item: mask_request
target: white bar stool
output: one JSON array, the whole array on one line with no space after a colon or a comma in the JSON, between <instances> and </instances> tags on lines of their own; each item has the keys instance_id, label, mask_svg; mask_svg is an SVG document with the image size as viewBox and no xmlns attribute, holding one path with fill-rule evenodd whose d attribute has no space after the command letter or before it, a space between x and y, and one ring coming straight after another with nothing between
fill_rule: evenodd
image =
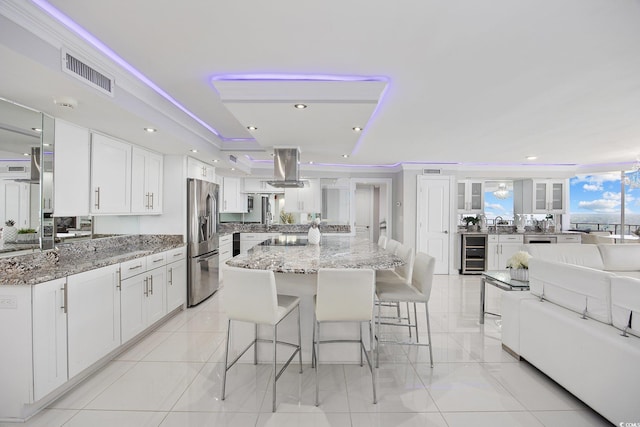
<instances>
[{"instance_id":1,"label":"white bar stool","mask_svg":"<svg viewBox=\"0 0 640 427\"><path fill-rule=\"evenodd\" d=\"M394 270L382 270L376 271L376 285L379 283L385 283L389 285L396 284L400 287L411 284L414 261L414 252L412 248L400 243L397 247L395 255L403 260L404 264L395 268ZM383 318L388 319L394 319L398 322L406 321L405 326L408 326L409 336L410 338L412 335L409 316L409 302L406 303L407 316L403 317L399 303L390 303L386 302L381 304L386 307L396 307L396 316L388 316ZM377 305L381 305L380 300Z\"/></svg>"},{"instance_id":2,"label":"white bar stool","mask_svg":"<svg viewBox=\"0 0 640 427\"><path fill-rule=\"evenodd\" d=\"M320 353L320 344L342 342L359 343L361 348L360 355L360 365L363 366L363 353L366 358L372 376L373 394L373 404L377 403L375 371L363 342L361 323L369 322L371 354L373 355L373 313L375 288L374 279L374 271L369 269L318 269L317 294L315 298L315 309L313 339L312 364L315 368L316 384L316 406L319 406L319 386L318 369ZM359 330L359 340L320 340L321 324L328 322L357 322Z\"/></svg>"},{"instance_id":3,"label":"white bar stool","mask_svg":"<svg viewBox=\"0 0 640 427\"><path fill-rule=\"evenodd\" d=\"M411 284L401 284L390 282L376 281L376 292L379 302L377 320L378 325L377 332L376 366L379 366L379 344L384 343L407 345L428 346L430 358L431 367L433 367L432 343L430 329L430 322L428 306L432 286L435 263L435 258L420 252L415 256L415 261L413 265L412 279ZM410 313L408 313L407 323L401 322L382 322L382 318L380 311L380 304L385 303L399 303L401 302L413 303L414 307L414 322L412 323L410 317ZM380 328L382 324L392 326L400 326L414 328L416 337L415 342L403 342L387 340L382 340L380 336ZM428 343L420 343L418 331L417 318L416 303L425 303L425 308L428 339Z\"/></svg>"},{"instance_id":4,"label":"white bar stool","mask_svg":"<svg viewBox=\"0 0 640 427\"><path fill-rule=\"evenodd\" d=\"M224 299L228 320L225 357L225 369L223 374L222 391L222 400L225 400L226 377L227 371L254 345L254 364L257 364L257 342L273 342L273 412L276 412L276 383L278 379L296 355L299 355L300 373L302 373L301 339L299 297L277 294L274 273L269 270L253 270L241 268L225 267L224 274ZM253 323L255 324L255 339L228 365L229 346L232 320ZM277 329L280 322L297 308L298 314L298 345L277 340ZM290 346L295 349L290 357L278 373L277 368L277 344ZM273 328L273 340L257 339L258 324L269 325Z\"/></svg>"}]
</instances>

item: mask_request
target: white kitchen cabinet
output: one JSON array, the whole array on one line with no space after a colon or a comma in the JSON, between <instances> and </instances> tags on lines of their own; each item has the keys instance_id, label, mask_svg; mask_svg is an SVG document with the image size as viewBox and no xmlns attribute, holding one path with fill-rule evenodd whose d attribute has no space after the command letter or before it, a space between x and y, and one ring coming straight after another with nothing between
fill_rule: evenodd
<instances>
[{"instance_id":1,"label":"white kitchen cabinet","mask_svg":"<svg viewBox=\"0 0 640 427\"><path fill-rule=\"evenodd\" d=\"M34 401L39 400L64 383L68 380L67 361L67 318L66 295L66 277L32 286L33 369L33 385Z\"/></svg>"},{"instance_id":2,"label":"white kitchen cabinet","mask_svg":"<svg viewBox=\"0 0 640 427\"><path fill-rule=\"evenodd\" d=\"M0 180L0 227L4 227L6 220L14 220L16 228L36 228L37 225L31 226L30 212L31 200L31 192L35 191L37 186L26 183ZM36 206L35 211L39 210ZM37 196L34 198L37 200Z\"/></svg>"},{"instance_id":3,"label":"white kitchen cabinet","mask_svg":"<svg viewBox=\"0 0 640 427\"><path fill-rule=\"evenodd\" d=\"M272 186L267 183L268 179L264 178L244 178L243 187L243 191L246 193L282 193L284 189L280 189Z\"/></svg>"},{"instance_id":4,"label":"white kitchen cabinet","mask_svg":"<svg viewBox=\"0 0 640 427\"><path fill-rule=\"evenodd\" d=\"M222 196L222 202L220 205L220 213L247 213L246 196L241 191L241 179L234 177L223 177Z\"/></svg>"},{"instance_id":5,"label":"white kitchen cabinet","mask_svg":"<svg viewBox=\"0 0 640 427\"><path fill-rule=\"evenodd\" d=\"M226 264L226 260L227 261L233 257L233 234L228 234L220 236L219 243L219 281L222 282L223 278L223 268Z\"/></svg>"},{"instance_id":6,"label":"white kitchen cabinet","mask_svg":"<svg viewBox=\"0 0 640 427\"><path fill-rule=\"evenodd\" d=\"M162 318L166 313L167 305L166 298L167 274L165 253L161 253L147 256L143 264L138 260L129 261L121 264L121 271L136 271L137 274L121 279L121 318L122 342L125 343L143 331L149 326ZM143 265L147 267L137 268L138 265Z\"/></svg>"},{"instance_id":7,"label":"white kitchen cabinet","mask_svg":"<svg viewBox=\"0 0 640 427\"><path fill-rule=\"evenodd\" d=\"M490 234L488 237L487 264L487 270L505 270L507 267L507 261L518 251L522 250L523 241L523 235L515 234L506 234L502 235Z\"/></svg>"},{"instance_id":8,"label":"white kitchen cabinet","mask_svg":"<svg viewBox=\"0 0 640 427\"><path fill-rule=\"evenodd\" d=\"M310 179L308 180L304 180L304 188L285 188L285 211L292 212L321 213L321 189L319 179Z\"/></svg>"},{"instance_id":9,"label":"white kitchen cabinet","mask_svg":"<svg viewBox=\"0 0 640 427\"><path fill-rule=\"evenodd\" d=\"M91 150L91 196L90 209L91 213L96 215L105 214L129 214L131 210L131 183L132 145L100 134L92 133Z\"/></svg>"},{"instance_id":10,"label":"white kitchen cabinet","mask_svg":"<svg viewBox=\"0 0 640 427\"><path fill-rule=\"evenodd\" d=\"M89 216L91 180L90 168L91 162L90 139L90 133L88 129L68 123L59 119L55 119L55 137L54 174L53 179L55 204L53 212L55 217L68 216Z\"/></svg>"},{"instance_id":11,"label":"white kitchen cabinet","mask_svg":"<svg viewBox=\"0 0 640 427\"><path fill-rule=\"evenodd\" d=\"M566 213L566 205L568 198L567 190L568 188L566 180L547 179L528 179L514 181L514 214L559 214Z\"/></svg>"},{"instance_id":12,"label":"white kitchen cabinet","mask_svg":"<svg viewBox=\"0 0 640 427\"><path fill-rule=\"evenodd\" d=\"M159 154L134 146L132 150L132 155L131 212L141 214L158 214L162 213L162 207L163 199L162 195L163 185L163 156Z\"/></svg>"},{"instance_id":13,"label":"white kitchen cabinet","mask_svg":"<svg viewBox=\"0 0 640 427\"><path fill-rule=\"evenodd\" d=\"M73 377L121 345L120 332L120 298L119 265L111 265L105 267L69 276L67 280L67 308L68 360L69 378Z\"/></svg>"},{"instance_id":14,"label":"white kitchen cabinet","mask_svg":"<svg viewBox=\"0 0 640 427\"><path fill-rule=\"evenodd\" d=\"M561 234L563 235L557 235L556 238L556 243L560 244L565 243L581 243L581 235L579 234L574 234L570 235L566 234Z\"/></svg>"},{"instance_id":15,"label":"white kitchen cabinet","mask_svg":"<svg viewBox=\"0 0 640 427\"><path fill-rule=\"evenodd\" d=\"M457 187L458 191L457 196L457 210L461 213L483 213L484 209L484 183L480 181L464 180L462 181L458 181Z\"/></svg>"},{"instance_id":16,"label":"white kitchen cabinet","mask_svg":"<svg viewBox=\"0 0 640 427\"><path fill-rule=\"evenodd\" d=\"M215 182L215 168L210 165L195 159L188 157L187 160L187 177L192 178L199 179L211 182Z\"/></svg>"},{"instance_id":17,"label":"white kitchen cabinet","mask_svg":"<svg viewBox=\"0 0 640 427\"><path fill-rule=\"evenodd\" d=\"M182 247L167 252L167 260L166 273L167 271L166 299L167 303L166 312L170 312L186 303L187 276L186 267L186 247Z\"/></svg>"}]
</instances>

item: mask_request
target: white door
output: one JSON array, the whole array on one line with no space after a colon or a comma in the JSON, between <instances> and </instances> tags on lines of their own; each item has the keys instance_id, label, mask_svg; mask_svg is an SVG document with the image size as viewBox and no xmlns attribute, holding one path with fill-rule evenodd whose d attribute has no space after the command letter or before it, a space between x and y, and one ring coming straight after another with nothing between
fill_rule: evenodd
<instances>
[{"instance_id":1,"label":"white door","mask_svg":"<svg viewBox=\"0 0 640 427\"><path fill-rule=\"evenodd\" d=\"M372 240L372 213L373 209L372 186L362 186L358 185L355 192L356 204L355 220L356 232L356 236Z\"/></svg>"},{"instance_id":2,"label":"white door","mask_svg":"<svg viewBox=\"0 0 640 427\"><path fill-rule=\"evenodd\" d=\"M448 178L418 177L417 226L417 241L416 245L417 251L426 253L436 258L435 274L448 274L449 268L450 224L450 182Z\"/></svg>"}]
</instances>

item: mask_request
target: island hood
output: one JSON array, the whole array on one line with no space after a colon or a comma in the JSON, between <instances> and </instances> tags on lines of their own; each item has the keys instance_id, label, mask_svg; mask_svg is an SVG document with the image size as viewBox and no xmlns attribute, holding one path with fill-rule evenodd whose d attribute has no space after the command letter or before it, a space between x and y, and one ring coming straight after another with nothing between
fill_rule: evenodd
<instances>
[{"instance_id":1,"label":"island hood","mask_svg":"<svg viewBox=\"0 0 640 427\"><path fill-rule=\"evenodd\" d=\"M31 159L30 168L30 174L29 178L25 178L15 179L12 181L36 184L40 183L40 155L41 151L40 147L32 147L31 150L30 161Z\"/></svg>"},{"instance_id":2,"label":"island hood","mask_svg":"<svg viewBox=\"0 0 640 427\"><path fill-rule=\"evenodd\" d=\"M304 183L299 178L299 150L296 148L276 148L274 151L274 181L268 181L268 184L277 188L300 188L304 187Z\"/></svg>"}]
</instances>

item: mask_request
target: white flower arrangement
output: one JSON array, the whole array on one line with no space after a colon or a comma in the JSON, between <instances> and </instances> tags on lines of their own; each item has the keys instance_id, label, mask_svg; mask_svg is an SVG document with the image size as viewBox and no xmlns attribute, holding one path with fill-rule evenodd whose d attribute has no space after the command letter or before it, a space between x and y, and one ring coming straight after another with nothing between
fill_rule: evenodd
<instances>
[{"instance_id":1,"label":"white flower arrangement","mask_svg":"<svg viewBox=\"0 0 640 427\"><path fill-rule=\"evenodd\" d=\"M512 269L528 269L529 265L529 260L531 256L528 252L524 251L517 251L507 262L507 268Z\"/></svg>"}]
</instances>

